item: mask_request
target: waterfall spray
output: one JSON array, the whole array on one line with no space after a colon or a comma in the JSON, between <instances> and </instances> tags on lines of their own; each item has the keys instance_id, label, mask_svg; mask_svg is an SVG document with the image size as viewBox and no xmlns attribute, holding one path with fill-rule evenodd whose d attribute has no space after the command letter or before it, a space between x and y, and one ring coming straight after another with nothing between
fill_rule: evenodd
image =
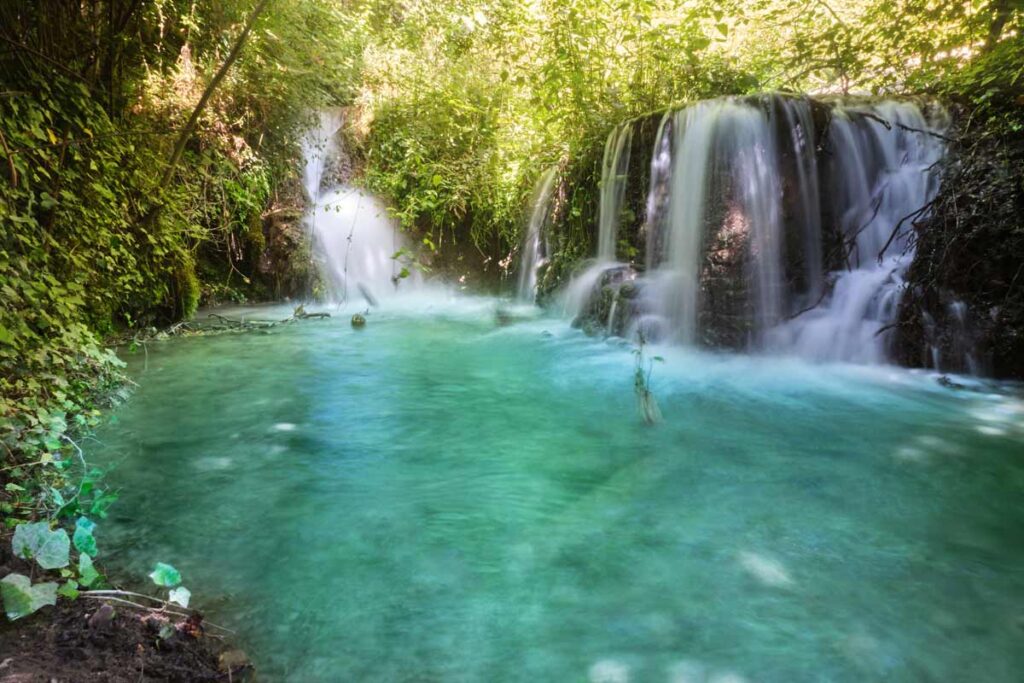
<instances>
[{"instance_id":1,"label":"waterfall spray","mask_svg":"<svg viewBox=\"0 0 1024 683\"><path fill-rule=\"evenodd\" d=\"M393 276L395 263L393 257L404 245L395 222L388 216L386 208L378 199L356 187L330 182L331 163L336 163L343 153L336 138L344 120L341 113L335 110L321 113L319 125L309 132L304 144L304 185L311 207L306 220L317 262L328 284L330 298L341 304L353 300L358 292L360 298L373 305L397 289L413 287L419 280L415 274L401 281Z\"/></svg>"}]
</instances>

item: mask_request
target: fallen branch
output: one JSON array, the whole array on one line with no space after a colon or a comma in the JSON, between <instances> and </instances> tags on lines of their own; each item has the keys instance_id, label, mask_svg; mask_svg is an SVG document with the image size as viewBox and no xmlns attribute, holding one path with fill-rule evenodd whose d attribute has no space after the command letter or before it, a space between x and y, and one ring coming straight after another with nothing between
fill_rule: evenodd
<instances>
[{"instance_id":1,"label":"fallen branch","mask_svg":"<svg viewBox=\"0 0 1024 683\"><path fill-rule=\"evenodd\" d=\"M79 597L113 602L133 607L146 612L160 614L168 614L188 618L193 614L170 608L173 603L127 591L107 590L91 590L79 592ZM158 608L140 604L136 602L119 597L117 595L133 595L146 598L161 603L162 607ZM234 635L235 631L211 622L204 618L202 623L209 626Z\"/></svg>"}]
</instances>

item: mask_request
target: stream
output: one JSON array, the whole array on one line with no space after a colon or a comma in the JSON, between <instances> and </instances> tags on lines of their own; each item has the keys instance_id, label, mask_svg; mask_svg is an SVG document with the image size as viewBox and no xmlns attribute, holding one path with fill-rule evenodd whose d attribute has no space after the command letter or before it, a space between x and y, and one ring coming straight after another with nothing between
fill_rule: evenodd
<instances>
[{"instance_id":1,"label":"stream","mask_svg":"<svg viewBox=\"0 0 1024 683\"><path fill-rule=\"evenodd\" d=\"M115 574L143 581L157 560L174 564L208 619L232 628L264 681L715 681L1016 680L1024 666L1024 405L1018 386L956 377L962 388L944 388L932 374L884 366L815 364L792 358L659 348L650 381L665 421L648 427L638 415L633 389L634 347L620 339L598 340L525 306L517 324L497 325L498 300L423 289L370 312L365 330L350 327L351 310L328 308L334 317L279 326L267 332L173 339L124 356L139 387L87 451L123 492L97 536ZM223 310L224 315L282 319L289 307Z\"/></svg>"}]
</instances>

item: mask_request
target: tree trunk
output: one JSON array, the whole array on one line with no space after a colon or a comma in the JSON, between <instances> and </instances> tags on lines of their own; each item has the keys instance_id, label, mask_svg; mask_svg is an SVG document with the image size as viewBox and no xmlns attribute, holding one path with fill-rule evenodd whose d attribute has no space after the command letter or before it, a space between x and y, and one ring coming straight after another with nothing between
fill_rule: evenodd
<instances>
[{"instance_id":1,"label":"tree trunk","mask_svg":"<svg viewBox=\"0 0 1024 683\"><path fill-rule=\"evenodd\" d=\"M991 17L988 34L984 45L982 49L986 52L993 49L1001 36L1004 27L1009 18L1013 8L1014 0L993 0L990 5Z\"/></svg>"},{"instance_id":2,"label":"tree trunk","mask_svg":"<svg viewBox=\"0 0 1024 683\"><path fill-rule=\"evenodd\" d=\"M176 167L182 155L188 140L194 132L198 124L199 119L208 101L239 55L247 39L256 20L271 0L259 0L227 57L202 94L189 119L176 141L173 151L161 181L161 187L166 187L172 179Z\"/></svg>"}]
</instances>

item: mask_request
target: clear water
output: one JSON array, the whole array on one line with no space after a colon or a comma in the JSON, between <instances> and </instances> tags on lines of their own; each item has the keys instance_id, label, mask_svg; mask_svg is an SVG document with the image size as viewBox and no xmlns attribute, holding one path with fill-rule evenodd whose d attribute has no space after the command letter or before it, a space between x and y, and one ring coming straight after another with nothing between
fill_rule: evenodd
<instances>
[{"instance_id":1,"label":"clear water","mask_svg":"<svg viewBox=\"0 0 1024 683\"><path fill-rule=\"evenodd\" d=\"M156 560L176 564L209 619L233 627L265 680L320 681L1018 681L1024 668L1024 405L1013 387L942 388L932 376L890 368L808 365L794 360L706 355L668 349L651 382L666 421L647 428L635 412L630 347L585 337L560 321L535 317L508 327L496 326L494 300L434 298L402 299L402 309L371 313L365 330L351 330L346 314L253 334L172 340L128 358L140 388L90 450L124 492L98 536L112 564L142 582Z\"/></svg>"}]
</instances>

